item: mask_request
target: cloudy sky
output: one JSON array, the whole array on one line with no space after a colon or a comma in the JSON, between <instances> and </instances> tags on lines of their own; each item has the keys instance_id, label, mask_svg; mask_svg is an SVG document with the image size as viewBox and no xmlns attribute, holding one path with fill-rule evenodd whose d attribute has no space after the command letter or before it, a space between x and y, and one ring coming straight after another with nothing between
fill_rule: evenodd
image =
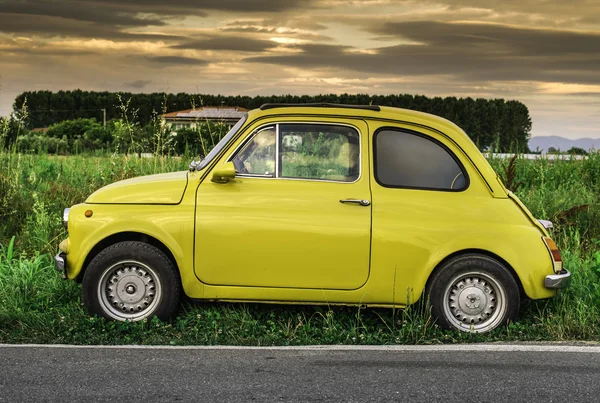
<instances>
[{"instance_id":1,"label":"cloudy sky","mask_svg":"<svg viewBox=\"0 0 600 403\"><path fill-rule=\"evenodd\" d=\"M256 95L284 94L361 93L378 94L403 93L445 96L517 99L528 105L533 119L533 135L558 135L571 138L590 137L600 138L600 0L169 0L0 0L0 116L9 114L15 96L25 90L74 89L144 92L164 91Z\"/></svg>"}]
</instances>

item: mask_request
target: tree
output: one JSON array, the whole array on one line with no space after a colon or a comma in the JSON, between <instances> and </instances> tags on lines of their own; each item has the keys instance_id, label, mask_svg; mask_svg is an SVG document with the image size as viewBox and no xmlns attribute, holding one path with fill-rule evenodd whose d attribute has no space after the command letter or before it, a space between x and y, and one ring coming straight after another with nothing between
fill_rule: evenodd
<instances>
[{"instance_id":1,"label":"tree","mask_svg":"<svg viewBox=\"0 0 600 403\"><path fill-rule=\"evenodd\" d=\"M573 146L572 148L567 151L568 154L583 155L587 155L588 153L585 149L578 147Z\"/></svg>"},{"instance_id":2,"label":"tree","mask_svg":"<svg viewBox=\"0 0 600 403\"><path fill-rule=\"evenodd\" d=\"M526 151L531 129L531 120L527 107L520 102L501 99L478 99L449 97L445 98L406 94L379 95L357 94L324 94L312 96L281 95L261 96L254 97L180 93L176 94L157 93L143 94L76 91L44 91L24 92L16 98L13 107L15 111L21 110L26 99L29 110L29 117L27 121L30 127L46 127L65 120L86 119L100 119L105 108L108 120L120 119L140 127L145 127L163 113L205 106L237 106L249 109L257 108L266 103L298 103L321 102L352 104L368 104L397 107L436 114L452 121L460 126L482 150L497 144L497 151Z\"/></svg>"}]
</instances>

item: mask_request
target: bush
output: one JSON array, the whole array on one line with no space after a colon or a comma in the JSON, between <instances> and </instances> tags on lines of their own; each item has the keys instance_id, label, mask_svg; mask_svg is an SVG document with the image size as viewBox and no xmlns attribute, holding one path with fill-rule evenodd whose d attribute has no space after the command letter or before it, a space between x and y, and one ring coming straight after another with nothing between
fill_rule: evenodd
<instances>
[{"instance_id":1,"label":"bush","mask_svg":"<svg viewBox=\"0 0 600 403\"><path fill-rule=\"evenodd\" d=\"M16 144L18 152L29 153L39 153L62 154L67 154L70 149L68 141L64 138L51 138L41 135L27 134L29 135L18 136Z\"/></svg>"},{"instance_id":2,"label":"bush","mask_svg":"<svg viewBox=\"0 0 600 403\"><path fill-rule=\"evenodd\" d=\"M74 140L83 137L86 132L93 129L103 128L95 119L90 119L78 118L80 119L66 120L49 126L46 134L48 137L61 138L65 138L68 140Z\"/></svg>"},{"instance_id":3,"label":"bush","mask_svg":"<svg viewBox=\"0 0 600 403\"><path fill-rule=\"evenodd\" d=\"M229 126L223 122L208 122L198 122L196 129L179 129L171 134L173 146L173 151L179 155L190 155L194 156L201 155L207 155L210 151L225 135L229 130Z\"/></svg>"}]
</instances>

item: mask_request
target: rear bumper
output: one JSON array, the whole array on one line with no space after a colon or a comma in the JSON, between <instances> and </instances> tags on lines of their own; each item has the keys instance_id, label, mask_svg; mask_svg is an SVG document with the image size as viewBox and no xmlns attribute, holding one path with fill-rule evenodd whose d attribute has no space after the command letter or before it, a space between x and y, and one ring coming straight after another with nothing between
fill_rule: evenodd
<instances>
[{"instance_id":1,"label":"rear bumper","mask_svg":"<svg viewBox=\"0 0 600 403\"><path fill-rule=\"evenodd\" d=\"M555 274L546 276L544 284L546 288L553 289L559 289L564 288L568 286L571 280L571 274L568 270L564 269L558 274Z\"/></svg>"},{"instance_id":2,"label":"rear bumper","mask_svg":"<svg viewBox=\"0 0 600 403\"><path fill-rule=\"evenodd\" d=\"M67 278L66 271L66 261L67 257L66 253L62 252L61 252L56 255L54 259L55 263L55 269L62 273L63 278Z\"/></svg>"}]
</instances>

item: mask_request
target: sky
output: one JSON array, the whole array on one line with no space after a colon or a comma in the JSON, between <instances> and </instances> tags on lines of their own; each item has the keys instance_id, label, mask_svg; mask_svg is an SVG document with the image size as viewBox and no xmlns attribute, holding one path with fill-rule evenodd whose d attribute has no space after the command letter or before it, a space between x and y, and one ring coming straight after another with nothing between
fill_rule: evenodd
<instances>
[{"instance_id":1,"label":"sky","mask_svg":"<svg viewBox=\"0 0 600 403\"><path fill-rule=\"evenodd\" d=\"M334 93L401 94L516 99L528 106L533 121L532 136L556 135L573 139L585 137L600 138L600 0L169 0L0 0L0 116L9 114L15 97L23 91L77 89L103 91L198 93L234 95L309 94Z\"/></svg>"}]
</instances>

